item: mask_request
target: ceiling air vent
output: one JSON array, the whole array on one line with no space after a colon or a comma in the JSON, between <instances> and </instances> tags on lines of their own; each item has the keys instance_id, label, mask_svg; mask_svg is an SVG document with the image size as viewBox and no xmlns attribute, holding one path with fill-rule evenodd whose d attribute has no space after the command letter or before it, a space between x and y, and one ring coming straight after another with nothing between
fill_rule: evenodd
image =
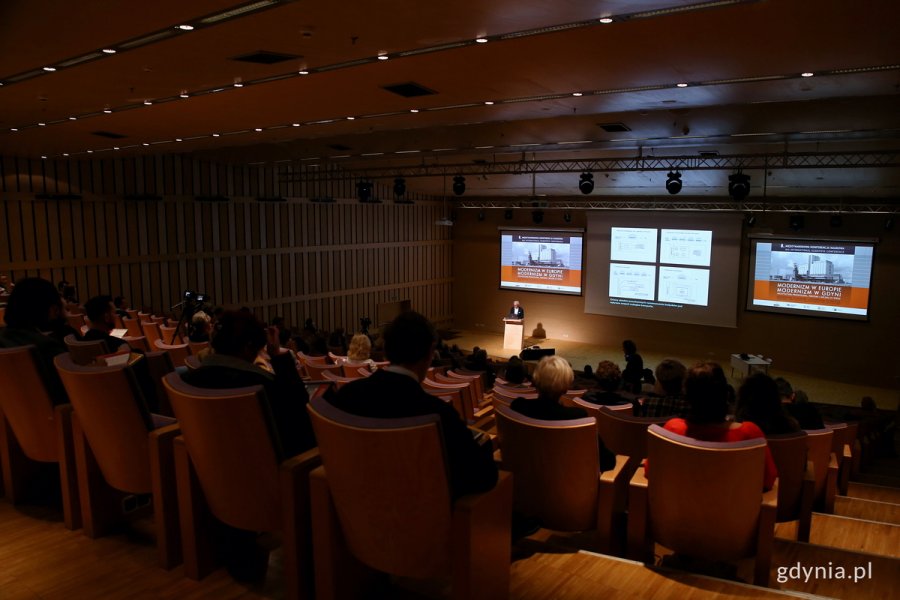
<instances>
[{"instance_id":1,"label":"ceiling air vent","mask_svg":"<svg viewBox=\"0 0 900 600\"><path fill-rule=\"evenodd\" d=\"M101 131L95 131L91 133L94 135L110 139L123 139L127 137L126 135L107 131Z\"/></svg>"},{"instance_id":2,"label":"ceiling air vent","mask_svg":"<svg viewBox=\"0 0 900 600\"><path fill-rule=\"evenodd\" d=\"M261 50L256 52L244 55L233 57L232 60L237 61L258 64L270 65L300 58L302 57L298 55L285 54Z\"/></svg>"},{"instance_id":3,"label":"ceiling air vent","mask_svg":"<svg viewBox=\"0 0 900 600\"><path fill-rule=\"evenodd\" d=\"M438 93L415 82L409 82L384 86L383 87L385 90L403 97L407 98L424 96L437 94Z\"/></svg>"},{"instance_id":4,"label":"ceiling air vent","mask_svg":"<svg viewBox=\"0 0 900 600\"><path fill-rule=\"evenodd\" d=\"M601 123L597 125L608 133L618 133L632 131L629 127L622 123Z\"/></svg>"}]
</instances>

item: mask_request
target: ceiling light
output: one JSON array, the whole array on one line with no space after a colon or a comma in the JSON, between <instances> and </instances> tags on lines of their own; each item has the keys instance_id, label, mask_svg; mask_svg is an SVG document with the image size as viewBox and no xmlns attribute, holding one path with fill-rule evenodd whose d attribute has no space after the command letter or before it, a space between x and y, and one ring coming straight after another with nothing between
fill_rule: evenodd
<instances>
[{"instance_id":1,"label":"ceiling light","mask_svg":"<svg viewBox=\"0 0 900 600\"><path fill-rule=\"evenodd\" d=\"M146 146L145 147L150 145L151 144L144 142L146 143L142 143L142 146Z\"/></svg>"},{"instance_id":2,"label":"ceiling light","mask_svg":"<svg viewBox=\"0 0 900 600\"><path fill-rule=\"evenodd\" d=\"M10 129L11 132L17 132L19 131L17 127L16 129L15 127Z\"/></svg>"},{"instance_id":3,"label":"ceiling light","mask_svg":"<svg viewBox=\"0 0 900 600\"><path fill-rule=\"evenodd\" d=\"M488 39L484 37L478 37L480 38L476 38L475 41L477 43L487 43L488 41Z\"/></svg>"},{"instance_id":4,"label":"ceiling light","mask_svg":"<svg viewBox=\"0 0 900 600\"><path fill-rule=\"evenodd\" d=\"M673 195L677 194L681 191L682 187L681 173L677 171L670 171L667 176L667 180L665 186L668 192Z\"/></svg>"},{"instance_id":5,"label":"ceiling light","mask_svg":"<svg viewBox=\"0 0 900 600\"><path fill-rule=\"evenodd\" d=\"M569 223L571 223L572 219L572 216L570 212L566 211L563 216L564 222Z\"/></svg>"},{"instance_id":6,"label":"ceiling light","mask_svg":"<svg viewBox=\"0 0 900 600\"><path fill-rule=\"evenodd\" d=\"M213 132L212 137L220 137L220 134L218 133L214 133Z\"/></svg>"},{"instance_id":7,"label":"ceiling light","mask_svg":"<svg viewBox=\"0 0 900 600\"><path fill-rule=\"evenodd\" d=\"M77 117L73 116L71 116L67 118L71 121L76 121L77 119Z\"/></svg>"},{"instance_id":8,"label":"ceiling light","mask_svg":"<svg viewBox=\"0 0 900 600\"><path fill-rule=\"evenodd\" d=\"M815 73L811 72L803 72L802 74L801 72L801 77L807 78L809 77L813 77Z\"/></svg>"},{"instance_id":9,"label":"ceiling light","mask_svg":"<svg viewBox=\"0 0 900 600\"><path fill-rule=\"evenodd\" d=\"M452 189L455 195L460 196L464 194L466 190L465 177L461 175L456 175L453 179Z\"/></svg>"},{"instance_id":10,"label":"ceiling light","mask_svg":"<svg viewBox=\"0 0 900 600\"><path fill-rule=\"evenodd\" d=\"M309 71L305 69L298 71L299 76L300 75L308 75L309 73Z\"/></svg>"},{"instance_id":11,"label":"ceiling light","mask_svg":"<svg viewBox=\"0 0 900 600\"><path fill-rule=\"evenodd\" d=\"M69 155L69 153L63 153L64 158L65 157L68 157Z\"/></svg>"},{"instance_id":12,"label":"ceiling light","mask_svg":"<svg viewBox=\"0 0 900 600\"><path fill-rule=\"evenodd\" d=\"M413 113L417 113L420 111L417 109L410 109L410 112Z\"/></svg>"},{"instance_id":13,"label":"ceiling light","mask_svg":"<svg viewBox=\"0 0 900 600\"><path fill-rule=\"evenodd\" d=\"M176 143L177 142L181 142L183 141L182 138L175 138Z\"/></svg>"},{"instance_id":14,"label":"ceiling light","mask_svg":"<svg viewBox=\"0 0 900 600\"><path fill-rule=\"evenodd\" d=\"M117 151L121 148L117 147L113 147L114 148L112 149Z\"/></svg>"},{"instance_id":15,"label":"ceiling light","mask_svg":"<svg viewBox=\"0 0 900 600\"><path fill-rule=\"evenodd\" d=\"M46 123L42 122L40 122L39 121L38 126L42 127L46 126Z\"/></svg>"},{"instance_id":16,"label":"ceiling light","mask_svg":"<svg viewBox=\"0 0 900 600\"><path fill-rule=\"evenodd\" d=\"M46 161L47 157L46 155L42 155L41 158L41 159L45 159Z\"/></svg>"},{"instance_id":17,"label":"ceiling light","mask_svg":"<svg viewBox=\"0 0 900 600\"><path fill-rule=\"evenodd\" d=\"M106 114L110 114L113 112L112 109L108 108L106 108L102 111Z\"/></svg>"},{"instance_id":18,"label":"ceiling light","mask_svg":"<svg viewBox=\"0 0 900 600\"><path fill-rule=\"evenodd\" d=\"M609 17L603 17L599 19L599 22L603 24L609 24L613 22L613 18Z\"/></svg>"},{"instance_id":19,"label":"ceiling light","mask_svg":"<svg viewBox=\"0 0 900 600\"><path fill-rule=\"evenodd\" d=\"M47 72L55 72L56 70L56 68L54 67L47 66L43 67L43 70Z\"/></svg>"},{"instance_id":20,"label":"ceiling light","mask_svg":"<svg viewBox=\"0 0 900 600\"><path fill-rule=\"evenodd\" d=\"M187 24L183 24L176 27L179 29L183 31L192 31L194 28L194 26Z\"/></svg>"},{"instance_id":21,"label":"ceiling light","mask_svg":"<svg viewBox=\"0 0 900 600\"><path fill-rule=\"evenodd\" d=\"M487 105L492 105L495 103L492 101L485 101L484 104Z\"/></svg>"},{"instance_id":22,"label":"ceiling light","mask_svg":"<svg viewBox=\"0 0 900 600\"><path fill-rule=\"evenodd\" d=\"M348 120L350 121L355 120L355 117L351 116L348 116L347 119Z\"/></svg>"},{"instance_id":23,"label":"ceiling light","mask_svg":"<svg viewBox=\"0 0 900 600\"><path fill-rule=\"evenodd\" d=\"M149 100L144 100L143 104L146 105L152 105L152 101L148 99Z\"/></svg>"},{"instance_id":24,"label":"ceiling light","mask_svg":"<svg viewBox=\"0 0 900 600\"><path fill-rule=\"evenodd\" d=\"M189 98L189 95L186 90L185 92L184 89L179 95L180 98Z\"/></svg>"},{"instance_id":25,"label":"ceiling light","mask_svg":"<svg viewBox=\"0 0 900 600\"><path fill-rule=\"evenodd\" d=\"M299 123L292 123L292 127L299 127L302 125Z\"/></svg>"},{"instance_id":26,"label":"ceiling light","mask_svg":"<svg viewBox=\"0 0 900 600\"><path fill-rule=\"evenodd\" d=\"M389 59L389 56L385 54L379 54L377 57L378 60L380 60L384 61Z\"/></svg>"},{"instance_id":27,"label":"ceiling light","mask_svg":"<svg viewBox=\"0 0 900 600\"><path fill-rule=\"evenodd\" d=\"M102 49L102 52L106 54L115 54L117 51L115 49L109 48L106 48Z\"/></svg>"},{"instance_id":28,"label":"ceiling light","mask_svg":"<svg viewBox=\"0 0 900 600\"><path fill-rule=\"evenodd\" d=\"M571 95L575 97L580 97L584 95L580 92L575 92Z\"/></svg>"},{"instance_id":29,"label":"ceiling light","mask_svg":"<svg viewBox=\"0 0 900 600\"><path fill-rule=\"evenodd\" d=\"M593 175L589 172L583 172L580 177L578 186L582 194L588 195L593 191L594 187Z\"/></svg>"},{"instance_id":30,"label":"ceiling light","mask_svg":"<svg viewBox=\"0 0 900 600\"><path fill-rule=\"evenodd\" d=\"M684 88L688 87L688 83L685 83L684 82L676 84L676 87L680 88Z\"/></svg>"},{"instance_id":31,"label":"ceiling light","mask_svg":"<svg viewBox=\"0 0 900 600\"><path fill-rule=\"evenodd\" d=\"M232 85L236 88L240 88L243 87L243 83L239 82L236 82Z\"/></svg>"},{"instance_id":32,"label":"ceiling light","mask_svg":"<svg viewBox=\"0 0 900 600\"><path fill-rule=\"evenodd\" d=\"M255 128L254 131L259 132L263 131L262 128Z\"/></svg>"},{"instance_id":33,"label":"ceiling light","mask_svg":"<svg viewBox=\"0 0 900 600\"><path fill-rule=\"evenodd\" d=\"M87 150L87 153L90 154L94 152L93 150Z\"/></svg>"},{"instance_id":34,"label":"ceiling light","mask_svg":"<svg viewBox=\"0 0 900 600\"><path fill-rule=\"evenodd\" d=\"M749 195L750 189L750 176L743 174L740 170L729 176L728 193L735 201L741 201Z\"/></svg>"}]
</instances>

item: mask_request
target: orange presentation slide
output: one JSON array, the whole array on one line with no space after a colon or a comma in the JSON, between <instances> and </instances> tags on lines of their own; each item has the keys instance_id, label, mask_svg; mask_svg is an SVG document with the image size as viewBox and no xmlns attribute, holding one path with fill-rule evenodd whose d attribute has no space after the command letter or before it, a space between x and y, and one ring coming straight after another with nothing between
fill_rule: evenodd
<instances>
[{"instance_id":1,"label":"orange presentation slide","mask_svg":"<svg viewBox=\"0 0 900 600\"><path fill-rule=\"evenodd\" d=\"M754 284L754 300L789 303L798 303L849 308L866 309L868 305L869 289L856 287L807 282L756 280Z\"/></svg>"},{"instance_id":2,"label":"orange presentation slide","mask_svg":"<svg viewBox=\"0 0 900 600\"><path fill-rule=\"evenodd\" d=\"M547 284L565 286L580 287L581 281L581 271L577 270L551 267L504 265L501 269L501 281L508 283L516 283Z\"/></svg>"}]
</instances>

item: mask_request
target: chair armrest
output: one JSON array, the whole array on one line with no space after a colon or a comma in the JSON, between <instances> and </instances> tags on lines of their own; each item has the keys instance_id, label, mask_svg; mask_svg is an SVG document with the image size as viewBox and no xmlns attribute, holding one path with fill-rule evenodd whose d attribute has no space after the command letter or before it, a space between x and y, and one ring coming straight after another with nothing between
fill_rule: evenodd
<instances>
[{"instance_id":1,"label":"chair armrest","mask_svg":"<svg viewBox=\"0 0 900 600\"><path fill-rule=\"evenodd\" d=\"M644 467L639 467L631 478L629 486L628 505L627 546L627 557L636 560L644 560L648 554L648 483Z\"/></svg>"},{"instance_id":2,"label":"chair armrest","mask_svg":"<svg viewBox=\"0 0 900 600\"><path fill-rule=\"evenodd\" d=\"M600 473L600 482L611 483L621 480L623 475L627 476L625 468L629 461L629 457L622 455L616 455L616 463L613 469Z\"/></svg>"},{"instance_id":3,"label":"chair armrest","mask_svg":"<svg viewBox=\"0 0 900 600\"><path fill-rule=\"evenodd\" d=\"M628 483L634 470L629 467L632 463L628 456L616 455L616 465L611 469L599 474L597 512L596 518L597 524L597 541L600 551L608 554L619 555L624 554L624 525L627 508L627 501Z\"/></svg>"}]
</instances>

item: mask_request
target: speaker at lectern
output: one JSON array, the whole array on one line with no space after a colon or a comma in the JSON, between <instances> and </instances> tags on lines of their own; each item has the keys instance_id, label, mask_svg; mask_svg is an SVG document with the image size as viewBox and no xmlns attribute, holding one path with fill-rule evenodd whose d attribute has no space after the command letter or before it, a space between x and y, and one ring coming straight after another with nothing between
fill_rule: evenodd
<instances>
[{"instance_id":1,"label":"speaker at lectern","mask_svg":"<svg viewBox=\"0 0 900 600\"><path fill-rule=\"evenodd\" d=\"M505 325L504 334L504 349L516 350L518 352L522 350L524 338L524 319L503 318Z\"/></svg>"}]
</instances>

